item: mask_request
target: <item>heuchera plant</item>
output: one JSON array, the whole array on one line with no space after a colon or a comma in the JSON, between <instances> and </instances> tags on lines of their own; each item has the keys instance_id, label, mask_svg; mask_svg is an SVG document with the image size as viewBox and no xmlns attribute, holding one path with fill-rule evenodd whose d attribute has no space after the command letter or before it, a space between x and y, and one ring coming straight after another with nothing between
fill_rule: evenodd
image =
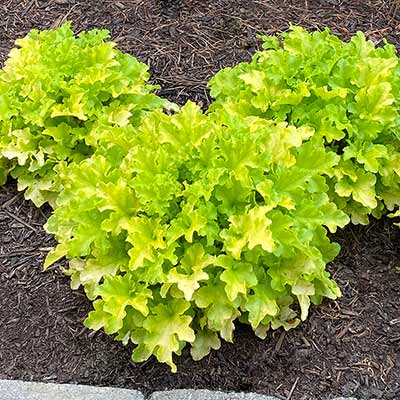
<instances>
[{"instance_id":1,"label":"heuchera plant","mask_svg":"<svg viewBox=\"0 0 400 400\"><path fill-rule=\"evenodd\" d=\"M148 67L131 56L116 50L113 42L105 41L109 33L104 30L95 30L75 36L68 22L58 29L39 32L34 30L24 38L16 41L18 48L11 50L9 57L0 73L0 181L4 183L9 173L18 180L19 191L26 189L25 196L39 206L48 201L53 203L60 184L54 169L60 161L78 162L92 154L108 127L117 126L136 125L145 111L167 105L166 101L152 93L155 87L148 84Z\"/></svg>"},{"instance_id":2,"label":"heuchera plant","mask_svg":"<svg viewBox=\"0 0 400 400\"><path fill-rule=\"evenodd\" d=\"M324 297L335 299L341 292L326 270L326 264L335 258L340 248L326 236L352 221L365 223L369 213L379 217L385 207L399 217L399 131L399 61L392 46L377 49L359 33L347 44L326 31L310 33L296 27L281 37L264 38L264 49L255 55L253 61L220 71L209 84L216 100L205 114L192 101L180 108L157 97L149 86L146 66L115 49L102 30L74 36L68 24L55 31L32 32L13 50L0 76L0 172L3 182L9 172L37 205L49 200L55 210L45 227L60 243L46 258L45 268L65 256L70 260L66 273L71 277L71 288L83 287L94 308L84 323L88 328L104 330L124 343L134 343L133 361L143 361L153 355L176 371L174 359L189 343L192 356L196 361L220 346L220 340L232 341L236 320L250 325L258 336L265 339L268 329L291 329L307 317L311 304L319 304Z\"/></svg>"},{"instance_id":3,"label":"heuchera plant","mask_svg":"<svg viewBox=\"0 0 400 400\"><path fill-rule=\"evenodd\" d=\"M175 370L172 355L177 354L190 342L193 357L198 360L219 345L219 337L232 342L235 319L250 324L259 337L265 337L269 327L290 329L299 322L291 305L296 299L301 309L301 319L305 320L311 302L319 304L323 296L334 299L341 293L324 266L338 254L339 246L328 241L326 227L332 232L348 223L349 219L328 197L325 175L331 175L340 157L325 148L319 139L302 144L315 133L309 128L297 128L255 117L243 117L220 124L204 114L190 101L175 116L156 111L144 118L138 129L128 127L116 129L109 139L118 143L120 135L130 138L130 149L125 157L119 158L111 154L92 157L75 166L68 166L60 173L66 184L56 203L56 208L46 227L61 244L48 256L47 265L64 255L73 260L67 273L72 276L73 288L83 285L90 299L94 299L94 309L86 321L86 326L95 329L103 328L125 342L131 341L137 345L132 355L135 361L144 361L152 354Z\"/></svg>"},{"instance_id":4,"label":"heuchera plant","mask_svg":"<svg viewBox=\"0 0 400 400\"><path fill-rule=\"evenodd\" d=\"M400 64L394 46L387 44L379 49L359 31L347 44L328 31L309 33L301 27L292 27L290 31L277 37L263 36L263 50L256 53L251 62L222 70L210 80L211 95L216 99L210 107L217 114L223 109L242 116L256 116L275 121L285 121L297 127L306 126L311 127L327 146L340 156L340 162L334 169L334 177L329 181L330 190L329 195L339 207L349 214L354 223L368 223L368 215L381 216L385 209L393 210L400 207L400 117L398 112L400 103Z\"/></svg>"}]
</instances>

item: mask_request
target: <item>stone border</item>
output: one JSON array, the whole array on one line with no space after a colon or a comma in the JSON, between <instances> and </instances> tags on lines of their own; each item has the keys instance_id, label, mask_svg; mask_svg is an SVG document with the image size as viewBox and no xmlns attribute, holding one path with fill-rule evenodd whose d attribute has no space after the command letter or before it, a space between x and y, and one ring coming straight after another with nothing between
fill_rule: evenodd
<instances>
[{"instance_id":1,"label":"stone border","mask_svg":"<svg viewBox=\"0 0 400 400\"><path fill-rule=\"evenodd\" d=\"M27 382L12 380L0 380L0 400L145 400L141 392L125 389L96 387L80 385L45 383Z\"/></svg>"},{"instance_id":2,"label":"stone border","mask_svg":"<svg viewBox=\"0 0 400 400\"><path fill-rule=\"evenodd\" d=\"M161 391L155 392L151 394L148 400L279 400L278 398L254 393L234 393L236 392L226 393L218 391L205 390L185 389L177 389L179 390ZM358 400L353 398L342 398L331 399L334 400ZM316 400L314 399L308 399L311 400Z\"/></svg>"},{"instance_id":3,"label":"stone border","mask_svg":"<svg viewBox=\"0 0 400 400\"><path fill-rule=\"evenodd\" d=\"M268 396L252 393L225 393L217 391L204 390L184 389L178 389L180 390L163 391L155 392L150 396L149 400L279 400L275 397Z\"/></svg>"},{"instance_id":4,"label":"stone border","mask_svg":"<svg viewBox=\"0 0 400 400\"><path fill-rule=\"evenodd\" d=\"M145 400L144 396L140 391L124 389L87 386L83 385L63 384L26 382L15 380L0 380L0 400ZM226 393L218 391L186 389L181 389L177 390L153 392L147 400L280 400L274 397L253 393ZM330 400L358 400L354 398L344 398L343 397Z\"/></svg>"}]
</instances>

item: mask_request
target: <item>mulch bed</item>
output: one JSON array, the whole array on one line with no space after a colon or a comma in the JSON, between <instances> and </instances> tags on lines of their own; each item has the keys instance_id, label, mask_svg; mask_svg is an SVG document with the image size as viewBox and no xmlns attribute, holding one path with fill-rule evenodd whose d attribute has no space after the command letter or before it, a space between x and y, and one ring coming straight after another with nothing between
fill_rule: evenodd
<instances>
[{"instance_id":1,"label":"mulch bed","mask_svg":"<svg viewBox=\"0 0 400 400\"><path fill-rule=\"evenodd\" d=\"M47 207L37 210L18 193L14 182L9 182L0 192L0 378L117 386L140 389L147 393L157 390L181 388L202 388L257 392L294 400L323 399L341 395L381 399L400 399L400 231L390 220L372 221L369 226L350 226L332 237L342 245L342 253L330 267L343 292L343 297L335 302L327 302L313 310L308 320L295 330L271 332L265 341L258 339L247 326L237 325L234 344L226 344L199 362L193 362L186 352L178 361L178 373L174 374L153 359L141 364L130 363L130 350L101 332L90 332L81 324L90 307L83 293L70 291L69 280L55 267L42 274L41 267L47 249L55 242L41 227L51 211ZM274 33L287 29L289 23L300 24L312 29L328 26L343 38L349 38L356 30L362 30L377 43L385 36L396 45L400 44L400 3L393 0L291 0L234 0L193 1L119 0L2 0L0 6L0 63L4 61L15 39L24 35L31 29L55 27L67 19L73 20L75 29L108 28L120 48L133 54L150 65L154 81L163 86L160 94L182 104L189 98L205 105L210 101L206 87L207 79L220 68L248 59L257 48L256 33Z\"/></svg>"}]
</instances>

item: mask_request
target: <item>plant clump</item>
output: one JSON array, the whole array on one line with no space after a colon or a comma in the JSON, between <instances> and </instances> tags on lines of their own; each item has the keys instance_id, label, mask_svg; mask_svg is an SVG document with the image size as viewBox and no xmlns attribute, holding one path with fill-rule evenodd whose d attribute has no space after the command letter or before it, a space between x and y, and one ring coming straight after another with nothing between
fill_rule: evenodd
<instances>
[{"instance_id":1,"label":"plant clump","mask_svg":"<svg viewBox=\"0 0 400 400\"><path fill-rule=\"evenodd\" d=\"M321 32L309 33L301 27L292 27L290 31L279 36L263 37L263 49L254 55L252 61L221 70L210 81L211 94L215 99L210 108L217 114L223 110L243 116L257 116L268 120L283 121L297 127L306 126L312 128L325 145L340 156L340 161L334 169L334 175L329 183L329 194L333 201L351 217L353 223L367 224L369 214L379 217L387 210L396 210L400 205L400 84L400 66L395 47L386 43L384 47L377 47L371 42L366 40L363 32L359 32L347 43L330 34L328 28Z\"/></svg>"},{"instance_id":2,"label":"plant clump","mask_svg":"<svg viewBox=\"0 0 400 400\"><path fill-rule=\"evenodd\" d=\"M64 257L70 260L65 273L70 276L72 289L82 286L94 306L84 324L94 330L102 329L122 342L134 344L133 361L144 361L153 355L176 371L174 358L189 344L192 357L197 360L220 346L220 340L233 341L236 320L251 326L257 336L265 338L269 329L291 329L307 318L311 304L319 304L325 298L336 299L341 292L325 268L341 250L327 236L350 222L366 224L369 215L379 216L388 211L396 218L400 204L399 63L393 45L377 48L359 32L348 44L326 31L310 33L296 26L280 37L263 37L265 47L249 62L218 72L209 83L215 100L205 113L190 100L181 108L158 97L148 83L147 67L132 57L117 51L104 30L74 35L68 23L57 30L30 33L11 54L0 74L0 161L2 182L11 174L36 206L49 201L54 210L45 227L59 243L47 256L45 268Z\"/></svg>"},{"instance_id":3,"label":"plant clump","mask_svg":"<svg viewBox=\"0 0 400 400\"><path fill-rule=\"evenodd\" d=\"M54 234L60 245L48 256L48 264L63 256L73 259L67 272L71 276L74 288L83 284L96 309L90 313L85 325L95 329L103 327L108 334L117 333L119 339L137 344L133 357L135 361L143 361L153 354L173 368L172 353L179 353L187 343L191 343L193 357L198 359L219 345L219 337L232 342L235 319L250 324L260 337L265 337L268 327L289 329L300 322L291 306L295 299L301 306L301 319L306 319L311 301L317 305L325 297L335 299L341 292L325 270L325 265L337 255L340 247L327 239L327 227L332 233L349 222L347 215L336 207L327 194L324 174L330 175L340 157L311 141L303 143L314 134L311 128L298 128L253 117L237 120L223 126L204 114L190 101L177 114L171 115L156 111L144 118L139 129L117 128L111 137L118 139L120 133L130 138L130 149L125 157L115 159L114 155L93 157L65 170L65 187L57 199L55 211L47 223L47 230Z\"/></svg>"},{"instance_id":4,"label":"plant clump","mask_svg":"<svg viewBox=\"0 0 400 400\"><path fill-rule=\"evenodd\" d=\"M108 30L92 30L75 36L68 22L58 29L40 32L33 29L25 38L16 40L17 47L12 49L0 74L0 182L4 184L8 174L17 179L19 190L25 190L25 197L39 206L46 202L53 203L61 187L55 170L60 162L77 163L90 156L109 128L115 126L137 125L146 111L167 105L166 101L152 93L156 87L148 84L149 75L147 66L128 54L115 50L115 43L107 40Z\"/></svg>"}]
</instances>

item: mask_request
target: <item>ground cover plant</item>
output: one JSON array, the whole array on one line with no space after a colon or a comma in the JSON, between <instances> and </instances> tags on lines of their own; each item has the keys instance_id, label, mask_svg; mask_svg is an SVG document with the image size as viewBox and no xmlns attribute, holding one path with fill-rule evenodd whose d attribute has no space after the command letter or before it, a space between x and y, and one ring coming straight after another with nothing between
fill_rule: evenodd
<instances>
[{"instance_id":1,"label":"ground cover plant","mask_svg":"<svg viewBox=\"0 0 400 400\"><path fill-rule=\"evenodd\" d=\"M16 41L17 47L12 50L0 74L0 182L4 183L9 172L18 182L19 190L25 190L25 197L33 201L37 207L49 201L53 205L60 184L56 171L60 162L78 162L91 155L102 140L108 127L117 126L136 125L145 112L169 103L153 94L155 87L147 83L149 78L148 67L131 56L116 49L114 42L106 41L109 32L102 30L94 30L75 36L69 22L56 30L38 31L34 30L24 38Z\"/></svg>"},{"instance_id":2,"label":"ground cover plant","mask_svg":"<svg viewBox=\"0 0 400 400\"><path fill-rule=\"evenodd\" d=\"M134 344L123 345L101 330L95 332L82 325L92 307L83 290L70 290L70 278L62 274L60 267L68 267L68 260L62 260L45 272L41 272L47 249L56 243L52 235L45 232L42 226L53 211L46 205L38 209L17 190L16 181L11 178L0 190L0 226L3 233L0 237L0 317L2 324L0 339L0 378L122 387L141 390L148 396L155 390L186 388L210 389L226 391L250 391L295 400L317 399L324 400L334 397L379 398L395 399L399 397L399 365L398 361L400 325L396 323L400 310L398 302L399 290L398 272L400 231L389 218L371 219L368 225L349 225L328 236L341 245L340 254L327 267L343 293L339 299L311 307L308 319L287 333L282 329L269 331L265 340L257 338L250 325L235 322L234 344L221 340L221 347L198 362L192 359L189 344L175 360L179 371L171 374L169 365L161 363L154 357L143 363L129 362ZM212 99L206 89L208 80L222 68L250 60L261 44L257 33L272 35L288 29L291 22L312 30L328 27L346 42L359 30L380 47L384 36L399 49L398 26L400 15L391 2L384 0L357 2L345 0L271 1L186 0L167 7L157 0L138 0L114 2L85 0L59 2L20 0L5 0L0 6L4 23L0 25L0 62L2 66L16 39L25 36L31 28L46 29L57 27L68 16L76 32L97 28L109 29L118 49L128 52L150 66L151 82L161 85L158 95L182 105L190 98L206 109Z\"/></svg>"},{"instance_id":3,"label":"ground cover plant","mask_svg":"<svg viewBox=\"0 0 400 400\"><path fill-rule=\"evenodd\" d=\"M329 242L324 225L332 232L348 223L348 217L336 207L325 192L323 173L329 174L339 157L325 151L324 147L314 148L314 157L308 157L312 144L302 146L303 141L312 136L312 129L288 127L285 123L276 124L260 119L240 119L229 125L220 125L202 113L197 106L189 102L176 115L167 115L159 111L145 117L140 128L129 133L130 149L124 158L106 157L93 157L65 171L66 184L57 201L54 214L48 221L47 230L55 235L60 244L48 257L47 264L64 255L73 259L69 271L75 288L83 284L95 307L86 321L87 326L96 329L103 327L107 333L118 333L118 338L125 341L131 340L138 345L133 354L134 361L144 361L152 354L175 369L171 354L180 352L187 342L192 343L192 357L199 359L208 354L210 348L219 348L219 336L228 341L233 341L234 322L237 318L251 325L260 337L265 337L268 327L290 329L299 323L291 306L296 298L301 306L301 319L307 318L310 302L319 303L324 296L335 299L341 292L325 270L325 265L337 255L339 246ZM119 142L119 131L109 136Z\"/></svg>"},{"instance_id":4,"label":"ground cover plant","mask_svg":"<svg viewBox=\"0 0 400 400\"><path fill-rule=\"evenodd\" d=\"M385 210L397 210L400 204L400 120L398 111L400 98L400 68L395 46L387 44L378 48L360 32L348 42L344 42L327 30L310 34L302 28L294 27L290 32L277 36L263 38L263 50L256 53L251 62L244 62L232 68L227 68L217 73L210 82L211 94L215 99L210 108L217 114L223 109L230 113L246 116L255 116L276 121L285 121L297 127L306 126L315 129L314 137L319 137L327 147L340 156L340 162L334 169L334 175L329 183L331 199L351 217L353 223L367 224L369 214L380 217Z\"/></svg>"},{"instance_id":5,"label":"ground cover plant","mask_svg":"<svg viewBox=\"0 0 400 400\"><path fill-rule=\"evenodd\" d=\"M399 141L397 136L398 60L392 47L377 50L360 35L347 45L326 32L311 34L296 28L288 38L297 44L279 51L277 38L266 40L266 53L257 54L253 64L245 64L217 75L211 83L212 93L217 99L206 115L190 101L176 113L166 113L159 107L167 105L154 96L150 97L158 110L147 113L134 123L124 114L123 123L115 123L102 108L92 122L97 127L82 142L96 147L82 156L52 158L50 166L56 166L59 194L52 203L55 210L47 225L60 244L47 258L47 266L64 255L71 259L69 273L74 288L83 285L95 308L85 323L93 329L101 328L125 342L131 341L139 346L133 352L134 361L143 361L152 354L175 369L172 353L180 354L187 342L192 343L192 355L197 360L219 345L219 336L228 341L232 340L235 318L249 324L261 338L270 326L288 329L297 325L296 312L291 306L296 299L303 321L307 316L310 301L317 304L325 297L336 298L340 293L324 267L340 249L328 241L326 227L332 232L350 222L347 212L355 222L365 222L366 214L380 215L385 204L391 211L398 205L399 173ZM320 43L322 58L316 61L304 50L293 56L294 70L278 75L282 60L272 65L278 72L256 64L264 57L269 59L269 47L286 61L292 48L301 49L300 43L312 42L307 50L316 48L313 39ZM361 66L374 65L379 60L382 82L372 84L365 76L376 77L376 70L364 72ZM318 71L329 49L336 55L330 70ZM290 86L276 89L285 93L270 93L275 81ZM359 86L348 79L349 69L352 75L365 79ZM6 123L5 142L16 136ZM335 64L345 76L336 81ZM313 113L328 108L319 121ZM17 130L32 122L29 118L19 123ZM330 121L342 113L347 116L341 120ZM365 57L375 58L371 64L365 63ZM337 109L328 109L338 99ZM40 140L43 132L39 131L35 137ZM313 79L308 75L317 70Z\"/></svg>"}]
</instances>

